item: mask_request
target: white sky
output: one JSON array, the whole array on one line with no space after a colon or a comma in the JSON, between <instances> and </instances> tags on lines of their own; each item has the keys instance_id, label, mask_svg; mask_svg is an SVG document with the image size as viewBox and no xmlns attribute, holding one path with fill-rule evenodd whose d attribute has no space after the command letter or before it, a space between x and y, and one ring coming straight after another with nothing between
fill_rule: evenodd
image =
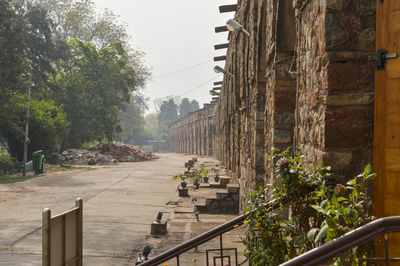
<instances>
[{"instance_id":1,"label":"white sky","mask_svg":"<svg viewBox=\"0 0 400 266\"><path fill-rule=\"evenodd\" d=\"M219 14L219 5L236 4L236 0L111 0L94 0L97 7L101 9L108 8L120 17L120 22L125 23L131 38L132 47L136 47L146 53L144 60L146 65L152 68L153 81L148 84L144 94L151 98L149 104L150 112L154 111L153 99L169 95L173 95L195 99L200 102L200 106L212 99L208 92L213 86L213 82L222 80L222 75L214 72L213 67L217 64L223 67L225 62L213 62L213 56L226 55L226 49L215 51L213 45L227 42L227 33L214 33L214 27L223 26L228 19L233 17L233 12ZM162 75L193 66L201 63L205 63L186 71L161 77ZM207 82L210 81L200 88L194 89ZM210 82L214 77L218 77Z\"/></svg>"}]
</instances>

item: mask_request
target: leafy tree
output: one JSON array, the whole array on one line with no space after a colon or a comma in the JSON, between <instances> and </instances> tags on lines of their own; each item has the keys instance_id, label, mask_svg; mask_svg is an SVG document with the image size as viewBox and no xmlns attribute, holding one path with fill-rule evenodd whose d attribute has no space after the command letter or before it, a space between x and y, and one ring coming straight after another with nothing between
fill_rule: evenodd
<instances>
[{"instance_id":1,"label":"leafy tree","mask_svg":"<svg viewBox=\"0 0 400 266\"><path fill-rule=\"evenodd\" d=\"M200 109L199 102L195 100L192 100L191 103L192 108L192 112L195 111L199 110Z\"/></svg>"},{"instance_id":2,"label":"leafy tree","mask_svg":"<svg viewBox=\"0 0 400 266\"><path fill-rule=\"evenodd\" d=\"M199 109L199 103L195 100L189 101L189 99L187 98L183 98L179 106L179 117L183 117L187 115L189 113L195 111Z\"/></svg>"},{"instance_id":3,"label":"leafy tree","mask_svg":"<svg viewBox=\"0 0 400 266\"><path fill-rule=\"evenodd\" d=\"M22 6L13 1L5 0L0 0L0 96L0 112L3 113L2 108L9 98L18 90L22 90L25 86L23 79L25 75L28 64L25 55L25 37L24 32L25 26Z\"/></svg>"},{"instance_id":4,"label":"leafy tree","mask_svg":"<svg viewBox=\"0 0 400 266\"><path fill-rule=\"evenodd\" d=\"M115 140L125 143L136 145L141 145L146 143L149 138L144 128L144 113L148 108L146 102L146 98L141 93L137 93L131 96L130 102L124 105L123 111L119 111L118 118L121 124L122 130L117 136Z\"/></svg>"},{"instance_id":5,"label":"leafy tree","mask_svg":"<svg viewBox=\"0 0 400 266\"><path fill-rule=\"evenodd\" d=\"M128 57L126 52L121 43L113 43L104 48L98 49L92 44L73 39L67 41L70 55L66 61L62 62L61 67L62 71L58 74L57 81L58 86L62 89L62 93L59 95L58 102L64 104L68 119L71 123L71 132L65 143L65 147L77 147L82 143L94 140L100 141L105 138L111 141L115 132L120 132L121 130L117 116L119 110L123 108L124 103L128 103L131 94L135 88L135 74L134 70L128 63Z\"/></svg>"},{"instance_id":6,"label":"leafy tree","mask_svg":"<svg viewBox=\"0 0 400 266\"><path fill-rule=\"evenodd\" d=\"M149 139L157 139L158 137L158 113L151 113L146 115L145 115L144 119L145 121L144 128L146 133L149 137Z\"/></svg>"},{"instance_id":7,"label":"leafy tree","mask_svg":"<svg viewBox=\"0 0 400 266\"><path fill-rule=\"evenodd\" d=\"M118 23L118 16L114 14L111 10L106 9L103 13L97 14L97 10L93 1L89 0L41 0L40 5L47 9L48 13L52 19L54 26L53 34L54 39L63 41L69 38L77 39L86 42L90 42L94 44L99 48L103 48L108 46L114 42L121 42L123 46L128 53L129 61L130 66L135 69L137 82L136 86L139 88L144 88L145 83L152 77L149 69L143 62L144 53L140 50L132 49L128 43L129 37L124 25Z\"/></svg>"},{"instance_id":8,"label":"leafy tree","mask_svg":"<svg viewBox=\"0 0 400 266\"><path fill-rule=\"evenodd\" d=\"M68 132L69 123L66 119L66 115L62 106L57 106L54 101L50 101L31 99L30 131L30 139L28 155L39 149L44 150L46 154L53 152L58 152L62 141ZM26 111L27 95L16 94L7 102L3 108L4 112L0 112L0 141L7 143L11 155L19 160L22 160L25 135L24 131L26 120Z\"/></svg>"},{"instance_id":9,"label":"leafy tree","mask_svg":"<svg viewBox=\"0 0 400 266\"><path fill-rule=\"evenodd\" d=\"M173 99L171 99L163 101L160 107L160 113L158 117L159 124L161 124L163 123L168 126L173 122L177 120L178 118L178 106Z\"/></svg>"}]
</instances>

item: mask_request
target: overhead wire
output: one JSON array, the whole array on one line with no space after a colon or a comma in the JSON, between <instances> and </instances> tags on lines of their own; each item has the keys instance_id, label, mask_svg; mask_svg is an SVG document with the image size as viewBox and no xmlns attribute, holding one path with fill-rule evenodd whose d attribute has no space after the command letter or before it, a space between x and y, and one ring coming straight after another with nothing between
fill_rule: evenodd
<instances>
[{"instance_id":1,"label":"overhead wire","mask_svg":"<svg viewBox=\"0 0 400 266\"><path fill-rule=\"evenodd\" d=\"M178 97L182 96L186 94L202 87L206 85L212 81L218 78L221 75L217 75L217 76L199 85L194 88L184 92L182 94L178 95Z\"/></svg>"},{"instance_id":2,"label":"overhead wire","mask_svg":"<svg viewBox=\"0 0 400 266\"><path fill-rule=\"evenodd\" d=\"M194 65L190 66L174 71L163 74L155 77L156 78L160 78L165 77L176 74L184 72L200 66L208 63L213 61L213 59L209 60L204 62L198 63Z\"/></svg>"}]
</instances>

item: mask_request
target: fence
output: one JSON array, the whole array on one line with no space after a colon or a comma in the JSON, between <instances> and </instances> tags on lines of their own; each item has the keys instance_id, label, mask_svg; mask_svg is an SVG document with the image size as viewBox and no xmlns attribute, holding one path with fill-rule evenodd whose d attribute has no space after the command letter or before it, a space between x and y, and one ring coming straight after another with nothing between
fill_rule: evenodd
<instances>
[{"instance_id":1,"label":"fence","mask_svg":"<svg viewBox=\"0 0 400 266\"><path fill-rule=\"evenodd\" d=\"M83 201L79 197L76 201L76 205L73 209L53 217L51 217L51 210L47 208L43 210L42 229L42 260L43 266L50 266L65 265L82 266L82 235L83 213Z\"/></svg>"}]
</instances>

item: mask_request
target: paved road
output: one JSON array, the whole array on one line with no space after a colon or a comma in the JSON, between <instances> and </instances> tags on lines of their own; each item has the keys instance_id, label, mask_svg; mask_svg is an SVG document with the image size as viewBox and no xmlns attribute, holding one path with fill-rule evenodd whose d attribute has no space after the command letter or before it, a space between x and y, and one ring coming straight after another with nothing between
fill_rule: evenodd
<instances>
[{"instance_id":1,"label":"paved road","mask_svg":"<svg viewBox=\"0 0 400 266\"><path fill-rule=\"evenodd\" d=\"M171 181L171 176L183 170L183 163L191 157L173 154L160 154L160 159L152 161L133 163L126 163L115 166L101 168L95 171L74 171L50 174L21 183L11 184L0 184L0 265L41 265L41 223L42 209L47 207L52 210L53 215L72 208L77 197L83 198L84 206L84 256L85 265L132 265L139 250L143 249L143 244L150 231L150 224L167 201L176 199L176 191L177 181Z\"/></svg>"}]
</instances>

